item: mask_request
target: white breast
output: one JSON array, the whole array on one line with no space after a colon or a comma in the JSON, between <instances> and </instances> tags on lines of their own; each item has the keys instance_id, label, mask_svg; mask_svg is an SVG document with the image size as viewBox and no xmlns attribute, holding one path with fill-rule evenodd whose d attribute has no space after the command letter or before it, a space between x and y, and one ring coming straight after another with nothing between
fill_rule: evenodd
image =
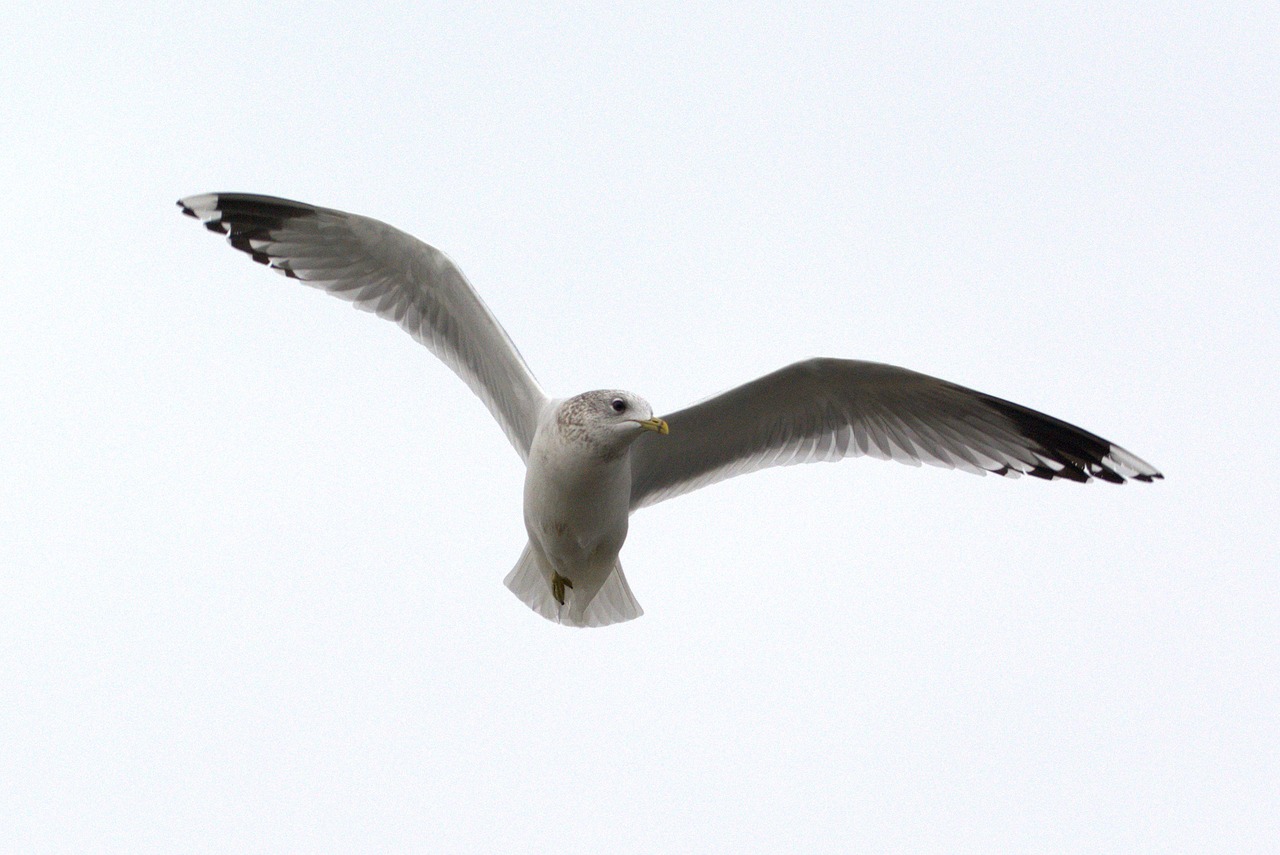
<instances>
[{"instance_id":1,"label":"white breast","mask_svg":"<svg viewBox=\"0 0 1280 855\"><path fill-rule=\"evenodd\" d=\"M524 518L529 537L552 563L555 570L578 584L582 576L609 572L626 538L630 496L630 464L626 455L607 460L601 459L579 444L567 442L554 431L539 431L531 447L524 488Z\"/></svg>"}]
</instances>

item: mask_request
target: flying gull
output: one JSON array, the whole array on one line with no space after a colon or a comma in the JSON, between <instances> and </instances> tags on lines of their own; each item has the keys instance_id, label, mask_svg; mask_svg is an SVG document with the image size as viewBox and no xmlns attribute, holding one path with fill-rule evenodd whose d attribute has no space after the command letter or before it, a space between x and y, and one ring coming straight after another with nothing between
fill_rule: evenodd
<instances>
[{"instance_id":1,"label":"flying gull","mask_svg":"<svg viewBox=\"0 0 1280 855\"><path fill-rule=\"evenodd\" d=\"M399 324L456 372L484 402L525 464L524 519L529 541L504 584L539 615L569 626L602 626L639 617L643 613L626 580L618 557L634 510L734 476L773 466L865 456L1014 477L1023 474L1049 480L1152 481L1163 477L1154 467L1117 445L1063 421L995 397L899 367L859 360L817 358L801 361L660 419L640 396L621 390L597 390L562 399L548 398L505 331L456 266L438 250L378 220L285 199L238 193L210 193L183 198L177 205L258 262Z\"/></svg>"}]
</instances>

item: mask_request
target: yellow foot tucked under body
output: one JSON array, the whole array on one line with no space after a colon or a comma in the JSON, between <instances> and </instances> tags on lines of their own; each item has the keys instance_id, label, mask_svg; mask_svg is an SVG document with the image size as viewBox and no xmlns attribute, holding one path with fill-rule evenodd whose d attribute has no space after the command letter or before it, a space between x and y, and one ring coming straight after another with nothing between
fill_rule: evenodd
<instances>
[{"instance_id":1,"label":"yellow foot tucked under body","mask_svg":"<svg viewBox=\"0 0 1280 855\"><path fill-rule=\"evenodd\" d=\"M573 589L573 584L571 580L553 571L552 580L551 579L553 595L558 603L563 606L565 602L565 587Z\"/></svg>"}]
</instances>

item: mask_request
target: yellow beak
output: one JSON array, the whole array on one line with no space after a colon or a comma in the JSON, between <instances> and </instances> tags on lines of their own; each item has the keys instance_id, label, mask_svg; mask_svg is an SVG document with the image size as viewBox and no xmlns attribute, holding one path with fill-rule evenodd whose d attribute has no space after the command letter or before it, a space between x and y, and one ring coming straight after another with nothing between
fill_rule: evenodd
<instances>
[{"instance_id":1,"label":"yellow beak","mask_svg":"<svg viewBox=\"0 0 1280 855\"><path fill-rule=\"evenodd\" d=\"M651 430L663 435L669 434L669 426L663 419L655 417L637 422L643 429Z\"/></svg>"}]
</instances>

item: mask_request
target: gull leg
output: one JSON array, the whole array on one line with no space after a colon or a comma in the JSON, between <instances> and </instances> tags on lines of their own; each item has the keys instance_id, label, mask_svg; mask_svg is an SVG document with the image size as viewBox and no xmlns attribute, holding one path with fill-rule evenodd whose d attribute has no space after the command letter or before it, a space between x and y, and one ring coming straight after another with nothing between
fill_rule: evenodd
<instances>
[{"instance_id":1,"label":"gull leg","mask_svg":"<svg viewBox=\"0 0 1280 855\"><path fill-rule=\"evenodd\" d=\"M571 580L553 571L552 578L552 587L553 595L558 603L563 606L565 602L565 587L573 589L573 584Z\"/></svg>"}]
</instances>

